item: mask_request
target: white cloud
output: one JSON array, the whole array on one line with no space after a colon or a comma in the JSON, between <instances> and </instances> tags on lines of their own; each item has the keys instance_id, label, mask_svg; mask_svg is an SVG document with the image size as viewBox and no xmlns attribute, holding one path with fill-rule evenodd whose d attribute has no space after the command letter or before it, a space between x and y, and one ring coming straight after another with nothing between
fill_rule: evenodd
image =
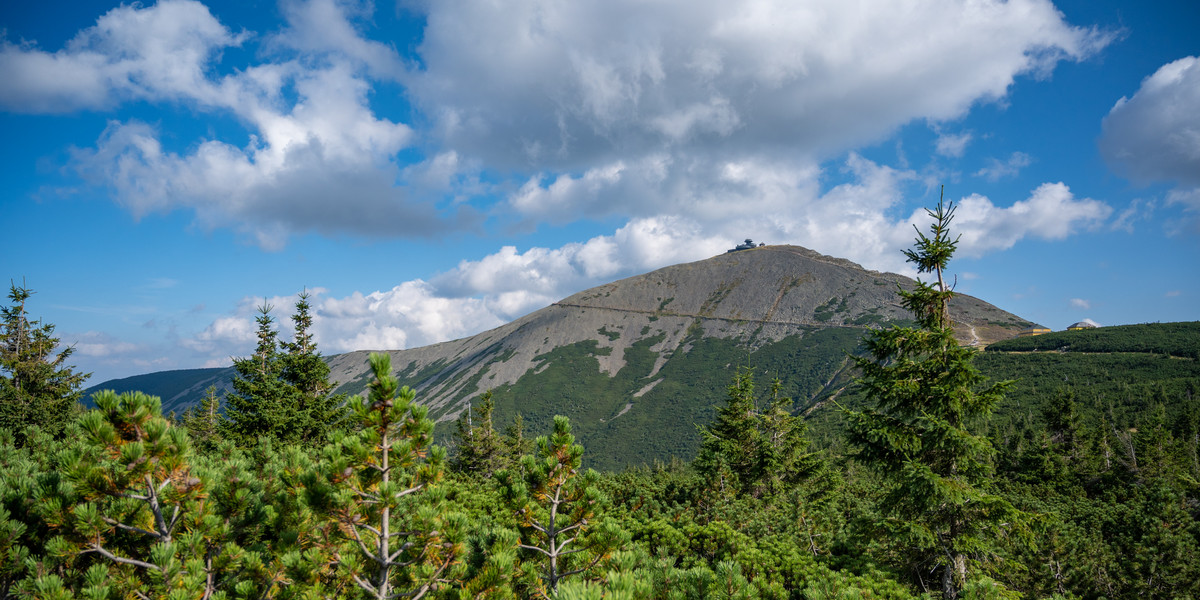
<instances>
[{"instance_id":1,"label":"white cloud","mask_svg":"<svg viewBox=\"0 0 1200 600\"><path fill-rule=\"evenodd\" d=\"M983 177L989 181L996 182L1002 179L1018 175L1021 169L1032 164L1032 159L1029 155L1022 152L1015 152L1006 160L1002 161L992 157L988 161L988 166L981 169L974 174L978 177Z\"/></svg>"},{"instance_id":2,"label":"white cloud","mask_svg":"<svg viewBox=\"0 0 1200 600\"><path fill-rule=\"evenodd\" d=\"M393 48L359 37L349 18L366 16L367 7L323 0L284 3L283 10L290 26L271 38L271 45L308 54L252 65L218 77L214 65L221 49L244 42L249 34L233 34L201 4L188 0L165 0L149 7L127 6L112 10L55 54L6 43L0 56L0 71L8 82L0 93L0 105L12 110L39 112L108 107L127 100L168 101L235 118L248 128L248 138L235 143L217 139L200 139L181 154L165 148L161 140L172 135L138 121L111 122L94 147L74 151L74 166L89 183L109 189L116 201L136 216L179 209L192 210L201 226L234 228L266 248L279 248L291 233L313 231L329 236L347 232L379 236L430 236L452 228L473 226L479 219L469 207L439 208L436 194L414 197L404 185L406 176L416 177L418 191L429 192L429 169L402 170L396 154L411 145L414 135L410 126L377 117L368 104L372 86L366 73L396 78L401 63ZM435 160L433 166L444 171L458 161ZM73 68L94 73L93 77L71 77Z\"/></svg>"},{"instance_id":3,"label":"white cloud","mask_svg":"<svg viewBox=\"0 0 1200 600\"><path fill-rule=\"evenodd\" d=\"M470 335L501 324L506 321L498 317L485 299L465 297L452 298L438 296L430 285L424 281L414 280L396 286L389 290L373 292L365 295L358 293L342 298L327 298L318 302L314 322L318 342L328 353L364 349L395 349L415 347Z\"/></svg>"},{"instance_id":4,"label":"white cloud","mask_svg":"<svg viewBox=\"0 0 1200 600\"><path fill-rule=\"evenodd\" d=\"M974 103L1002 98L1017 75L1042 72L1063 58L1080 59L1108 42L1107 36L1067 25L1049 1L895 3L884 1L863 3L766 1L746 4L710 0L648 3L625 0L580 0L568 3L522 0L500 4L482 1L423 3L427 25L419 52L424 67L406 80L412 95L432 118L445 145L497 167L579 173L624 158L671 150L732 156L780 152L825 157L880 138L912 119L950 120L962 116ZM677 166L690 162L673 153Z\"/></svg>"},{"instance_id":5,"label":"white cloud","mask_svg":"<svg viewBox=\"0 0 1200 600\"><path fill-rule=\"evenodd\" d=\"M936 152L941 155L953 158L958 158L962 157L968 144L972 141L973 137L972 133L968 131L956 134L940 133L935 143Z\"/></svg>"},{"instance_id":6,"label":"white cloud","mask_svg":"<svg viewBox=\"0 0 1200 600\"><path fill-rule=\"evenodd\" d=\"M1177 185L1167 196L1166 206L1182 206L1184 216L1167 224L1167 234L1200 233L1200 112L1196 108L1200 103L1200 57L1190 56L1166 64L1144 80L1132 98L1121 97L1103 120L1099 147L1107 163L1138 182L1166 181Z\"/></svg>"},{"instance_id":7,"label":"white cloud","mask_svg":"<svg viewBox=\"0 0 1200 600\"><path fill-rule=\"evenodd\" d=\"M150 7L120 6L101 16L95 26L81 31L61 50L51 53L29 45L16 45L5 40L0 51L0 78L6 82L0 89L0 106L14 112L47 113L106 108L124 100L189 101L204 105L220 104L219 91L212 85L206 73L212 60L223 48L240 45L249 36L243 32L235 34L216 20L205 5L191 0L164 0Z\"/></svg>"},{"instance_id":8,"label":"white cloud","mask_svg":"<svg viewBox=\"0 0 1200 600\"><path fill-rule=\"evenodd\" d=\"M978 195L970 195L959 202L954 226L962 236L960 251L967 256L980 256L989 252L1010 248L1018 241L1028 236L1048 240L1063 239L1081 229L1089 229L1099 227L1113 212L1110 206L1089 198L1076 199L1068 187L1061 183L1046 183L1035 189L1030 197L1005 208L995 206L988 198ZM913 221L918 220L918 215L914 214Z\"/></svg>"},{"instance_id":9,"label":"white cloud","mask_svg":"<svg viewBox=\"0 0 1200 600\"><path fill-rule=\"evenodd\" d=\"M1183 232L1200 233L1200 186L1192 188L1182 187L1169 191L1167 197L1167 206L1175 205L1182 206L1184 211L1184 217L1168 225L1167 232L1172 235Z\"/></svg>"},{"instance_id":10,"label":"white cloud","mask_svg":"<svg viewBox=\"0 0 1200 600\"><path fill-rule=\"evenodd\" d=\"M281 0L278 5L288 23L288 28L270 38L272 44L301 51L307 54L325 55L337 60L350 59L365 66L370 74L377 79L400 79L407 69L393 47L381 42L367 39L352 19L369 20L374 8L373 3L360 0Z\"/></svg>"},{"instance_id":11,"label":"white cloud","mask_svg":"<svg viewBox=\"0 0 1200 600\"><path fill-rule=\"evenodd\" d=\"M1114 230L1121 230L1131 234L1134 228L1133 226L1137 221L1149 219L1155 208L1155 202L1141 199L1134 199L1127 208L1121 211L1113 221L1111 228Z\"/></svg>"},{"instance_id":12,"label":"white cloud","mask_svg":"<svg viewBox=\"0 0 1200 600\"><path fill-rule=\"evenodd\" d=\"M1195 107L1200 106L1200 57L1186 57L1164 65L1144 81L1132 98L1120 98L1103 121L1100 148L1106 160L1133 178L1142 181L1172 181L1188 187L1200 187L1200 111Z\"/></svg>"},{"instance_id":13,"label":"white cloud","mask_svg":"<svg viewBox=\"0 0 1200 600\"><path fill-rule=\"evenodd\" d=\"M89 331L72 337L71 345L76 353L95 359L117 360L144 349L137 344L120 340L107 333L93 331Z\"/></svg>"},{"instance_id":14,"label":"white cloud","mask_svg":"<svg viewBox=\"0 0 1200 600\"><path fill-rule=\"evenodd\" d=\"M1088 300L1077 298L1073 298L1069 300L1070 306L1075 309L1088 310L1091 308L1091 304Z\"/></svg>"},{"instance_id":15,"label":"white cloud","mask_svg":"<svg viewBox=\"0 0 1200 600\"><path fill-rule=\"evenodd\" d=\"M821 160L887 136L914 118L942 122L960 117L976 103L1002 99L1017 76L1044 73L1060 60L1085 58L1110 40L1105 34L1070 26L1048 0L971 3L941 0L908 6L880 0L858 7L830 0L799 5L783 0L752 4L704 1L648 3L620 0L418 3L425 25L415 59L406 64L393 40L368 38L373 5L351 0L284 0L279 7L287 25L263 34L236 33L193 0L164 0L150 7L116 8L55 53L7 42L0 57L0 75L7 75L0 106L35 112L109 108L130 100L175 104L239 122L247 138L184 140L183 151L163 144L175 134L136 120L112 121L93 147L75 152L76 167L88 182L105 187L134 215L185 209L204 227L232 227L266 248L278 248L294 233L424 236L478 226L484 217L473 208L500 199L490 214L530 225L618 217L632 220L684 216L717 237L733 229L751 229L782 237L803 228L824 239L810 224L832 212L817 201ZM370 97L379 81L399 82L422 130L376 115ZM856 223L856 232L875 220L874 205L842 204L833 216ZM222 49L259 41L255 63L220 65ZM965 132L939 139L942 154L961 154L972 134Z\"/></svg>"},{"instance_id":16,"label":"white cloud","mask_svg":"<svg viewBox=\"0 0 1200 600\"><path fill-rule=\"evenodd\" d=\"M191 351L203 354L211 354L215 352L220 356L244 356L252 352L255 344L257 327L249 306L244 302L240 304L238 314L219 317L203 330L194 336L180 340L181 345Z\"/></svg>"}]
</instances>

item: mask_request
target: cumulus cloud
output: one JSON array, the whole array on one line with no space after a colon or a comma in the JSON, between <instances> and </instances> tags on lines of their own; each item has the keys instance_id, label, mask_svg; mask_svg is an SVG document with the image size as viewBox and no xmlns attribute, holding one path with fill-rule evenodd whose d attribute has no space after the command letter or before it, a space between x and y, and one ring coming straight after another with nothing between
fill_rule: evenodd
<instances>
[{"instance_id":1,"label":"cumulus cloud","mask_svg":"<svg viewBox=\"0 0 1200 600\"><path fill-rule=\"evenodd\" d=\"M94 331L89 331L72 337L72 346L77 354L91 358L106 359L120 359L142 349L138 344L120 340L106 333Z\"/></svg>"},{"instance_id":2,"label":"cumulus cloud","mask_svg":"<svg viewBox=\"0 0 1200 600\"><path fill-rule=\"evenodd\" d=\"M126 5L113 9L99 18L95 26L82 31L67 43L64 49L51 53L30 44L17 45L5 40L0 48L0 75L6 83L0 87L0 107L13 112L47 113L106 108L124 100L187 101L208 105L221 103L219 90L209 81L207 73L211 61L224 48L239 45L249 37L245 32L234 33L218 21L204 5L193 0L167 0L146 8Z\"/></svg>"},{"instance_id":3,"label":"cumulus cloud","mask_svg":"<svg viewBox=\"0 0 1200 600\"><path fill-rule=\"evenodd\" d=\"M136 120L112 121L93 147L75 151L75 166L88 182L105 187L134 215L186 209L203 227L233 227L266 248L278 248L295 232L420 236L478 227L485 216L496 215L526 225L612 217L639 219L685 215L705 227L737 214L738 203L758 193L751 208L770 215L814 209L820 161L888 135L914 118L942 122L960 117L976 103L1003 98L1017 76L1044 73L1059 61L1085 58L1110 41L1105 33L1070 26L1048 0L973 3L939 0L914 7L879 0L865 10L834 1L800 4L779 0L757 3L520 0L502 5L480 1L417 3L425 26L414 56L401 57L394 40L369 38L372 3L334 0L283 0L284 27L261 35L235 31L194 0L164 0L150 7L131 5L112 10L57 52L5 41L0 57L0 106L27 113L104 109L132 100L175 104L235 120L246 128L246 139L194 139L181 150L164 143L173 133ZM378 82L399 82L421 128L379 117L370 106ZM219 65L223 50L258 42L256 64ZM749 219L784 234L815 215ZM937 150L949 156L962 154L971 133L942 135ZM499 197L499 206L474 212Z\"/></svg>"},{"instance_id":4,"label":"cumulus cloud","mask_svg":"<svg viewBox=\"0 0 1200 600\"><path fill-rule=\"evenodd\" d=\"M1110 40L1103 34L1067 25L1050 1L1018 0L1001 3L926 2L915 5L883 1L860 4L774 0L750 4L709 1L647 3L623 0L583 0L568 3L528 0L498 4L481 1L423 3L427 25L419 52L424 66L407 81L412 95L435 120L437 131L449 146L502 168L540 167L576 173L629 156L668 150L704 150L729 154L778 150L825 156L880 138L912 119L949 120L963 115L974 103L1003 97L1017 75L1050 69L1058 60L1083 58Z\"/></svg>"},{"instance_id":5,"label":"cumulus cloud","mask_svg":"<svg viewBox=\"0 0 1200 600\"><path fill-rule=\"evenodd\" d=\"M1121 97L1103 120L1100 148L1106 160L1129 176L1142 181L1173 181L1191 187L1200 187L1200 111L1195 110L1200 104L1200 57L1186 57L1164 65L1143 81L1133 98Z\"/></svg>"},{"instance_id":6,"label":"cumulus cloud","mask_svg":"<svg viewBox=\"0 0 1200 600\"><path fill-rule=\"evenodd\" d=\"M217 75L213 66L222 49L243 43L250 34L232 33L201 4L191 0L164 0L150 7L126 6L112 10L54 54L6 42L0 57L0 72L8 83L0 93L0 106L27 113L106 108L126 100L168 101L235 118L248 128L248 137L239 142L203 138L180 153L165 148L162 139L172 134L137 120L111 121L94 146L74 151L74 166L87 182L109 189L115 200L136 216L179 209L190 209L203 227L232 227L266 248L279 248L291 233L313 231L329 236L347 232L380 236L430 236L454 228L471 228L480 218L467 208L438 208L438 196L429 192L428 169L399 164L396 154L410 146L415 135L408 125L377 117L369 106L371 76L398 78L402 63L392 47L362 38L350 19L368 15L367 6L320 0L282 4L289 26L271 37L268 45L300 54ZM416 177L422 196L414 196L404 184L406 176ZM88 77L71 76L77 70L90 72ZM446 170L446 160L431 165Z\"/></svg>"},{"instance_id":7,"label":"cumulus cloud","mask_svg":"<svg viewBox=\"0 0 1200 600\"><path fill-rule=\"evenodd\" d=\"M1132 98L1121 97L1103 120L1099 147L1106 161L1120 172L1137 181L1145 183L1159 181L1174 183L1176 187L1168 193L1166 205L1182 207L1185 217L1168 224L1167 233L1200 233L1200 113L1195 108L1200 105L1200 57L1190 56L1168 63L1146 78Z\"/></svg>"},{"instance_id":8,"label":"cumulus cloud","mask_svg":"<svg viewBox=\"0 0 1200 600\"><path fill-rule=\"evenodd\" d=\"M360 0L281 0L279 6L289 26L284 30L270 37L270 43L277 46L301 51L307 54L323 55L338 60L349 59L363 65L374 78L400 80L407 69L394 48L384 43L366 38L356 20L360 22L372 18L373 3Z\"/></svg>"},{"instance_id":9,"label":"cumulus cloud","mask_svg":"<svg viewBox=\"0 0 1200 600\"><path fill-rule=\"evenodd\" d=\"M988 198L973 193L959 202L955 225L962 236L961 249L965 256L980 256L989 252L1010 248L1018 241L1028 236L1045 240L1060 240L1081 229L1092 229L1101 226L1112 213L1112 208L1102 202L1088 198L1076 198L1067 186L1061 183L1046 183L1034 190L1030 197L1005 208L995 206Z\"/></svg>"}]
</instances>

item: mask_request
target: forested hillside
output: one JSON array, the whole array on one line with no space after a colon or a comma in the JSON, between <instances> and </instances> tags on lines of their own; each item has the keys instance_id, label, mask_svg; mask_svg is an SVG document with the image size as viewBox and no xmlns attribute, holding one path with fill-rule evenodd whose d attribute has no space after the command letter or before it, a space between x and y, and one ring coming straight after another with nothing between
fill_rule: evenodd
<instances>
[{"instance_id":1,"label":"forested hillside","mask_svg":"<svg viewBox=\"0 0 1200 600\"><path fill-rule=\"evenodd\" d=\"M279 341L267 306L260 315L256 353L235 363L233 389L222 412L216 394L175 418L164 416L161 399L138 392L96 394L90 411L75 402L82 379L41 343L39 353L14 354L32 330L52 342L52 328L30 329L20 303L4 311L3 407L44 407L0 428L0 598L551 598L555 599L1196 598L1200 592L1200 362L1188 352L1198 336L1195 324L1118 328L1049 338L1050 351L1005 342L982 352L956 341L946 302L952 293L938 276L904 293L913 319L853 336L848 328L813 330L831 343L807 347L784 339L752 349L700 336L687 340L693 361L665 364L659 386L686 386L671 393L696 397L690 405L632 412L614 403L565 407L611 429L607 449L578 444L573 419L550 411L563 396L618 386L625 395L646 382L599 373L595 345L561 346L532 377L480 396L437 441L430 408L398 376L388 354L372 354L365 396L339 396L311 337L305 298L297 305L295 338ZM940 275L954 243L936 227L912 252L922 272ZM610 444L624 436L642 436L649 447L687 458L662 462ZM624 350L625 368L647 368L653 338ZM935 225L953 216L939 205Z\"/></svg>"}]
</instances>

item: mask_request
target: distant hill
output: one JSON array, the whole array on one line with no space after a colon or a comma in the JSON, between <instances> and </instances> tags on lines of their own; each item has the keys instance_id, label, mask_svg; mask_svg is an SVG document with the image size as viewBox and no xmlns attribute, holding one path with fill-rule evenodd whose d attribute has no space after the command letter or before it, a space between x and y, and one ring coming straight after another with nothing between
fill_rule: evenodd
<instances>
[{"instance_id":1,"label":"distant hill","mask_svg":"<svg viewBox=\"0 0 1200 600\"><path fill-rule=\"evenodd\" d=\"M1148 353L1190 358L1200 358L1200 322L1179 322L1116 326L1058 332L1035 336L1016 338L999 342L987 348L991 352L1029 352L1044 351L1098 353Z\"/></svg>"},{"instance_id":2,"label":"distant hill","mask_svg":"<svg viewBox=\"0 0 1200 600\"><path fill-rule=\"evenodd\" d=\"M777 376L800 410L810 410L827 397L839 393L851 376L847 354L856 352L865 330L908 319L897 294L898 286L910 288L914 282L900 275L867 270L853 263L794 246L765 246L669 267L586 290L498 328L463 339L413 349L388 351L401 382L416 389L445 434L449 425L482 391L493 389L499 428L521 413L530 436L548 431L553 414L569 415L593 466L611 468L678 457L690 458L698 444L696 425L708 422L738 366L754 365L762 387ZM951 307L963 343L985 345L1011 337L1032 323L973 297L960 294ZM342 392L359 393L367 387L367 351L328 357L332 376ZM178 389L157 388L176 410L199 397L207 383L229 375L229 370L208 370ZM128 378L126 384L137 388L137 378Z\"/></svg>"},{"instance_id":3,"label":"distant hill","mask_svg":"<svg viewBox=\"0 0 1200 600\"><path fill-rule=\"evenodd\" d=\"M1179 412L1200 409L1200 321L1116 326L1013 339L991 345L975 362L982 372L998 380L1014 380L1012 391L997 409L996 425L1029 419L1036 423L1043 421L1042 408L1050 396L1070 390L1078 396L1081 412L1097 419L1103 415L1110 422L1136 423L1143 412L1161 403L1173 419Z\"/></svg>"},{"instance_id":4,"label":"distant hill","mask_svg":"<svg viewBox=\"0 0 1200 600\"><path fill-rule=\"evenodd\" d=\"M111 390L119 393L138 391L160 397L163 402L163 413L167 414L173 411L180 414L187 408L198 403L210 386L215 386L217 395L222 396L227 392L232 390L231 382L235 372L232 367L162 371L106 381L85 390L84 395L85 403L91 407L91 395L102 390Z\"/></svg>"}]
</instances>

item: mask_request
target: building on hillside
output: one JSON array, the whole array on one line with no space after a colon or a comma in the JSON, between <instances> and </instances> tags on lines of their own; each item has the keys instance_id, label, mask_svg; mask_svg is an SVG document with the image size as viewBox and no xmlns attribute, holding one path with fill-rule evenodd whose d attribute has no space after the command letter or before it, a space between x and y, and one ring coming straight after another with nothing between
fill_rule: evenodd
<instances>
[{"instance_id":1,"label":"building on hillside","mask_svg":"<svg viewBox=\"0 0 1200 600\"><path fill-rule=\"evenodd\" d=\"M1016 337L1029 337L1051 333L1051 329L1037 325L1035 325L1019 331Z\"/></svg>"},{"instance_id":2,"label":"building on hillside","mask_svg":"<svg viewBox=\"0 0 1200 600\"><path fill-rule=\"evenodd\" d=\"M726 251L730 253L742 250L746 250L755 248L765 246L765 243L761 243L755 244L750 238L746 238L743 244L739 244L734 248Z\"/></svg>"},{"instance_id":3,"label":"building on hillside","mask_svg":"<svg viewBox=\"0 0 1200 600\"><path fill-rule=\"evenodd\" d=\"M1082 321L1068 326L1067 331L1074 331L1081 330L1092 329L1098 326L1088 321Z\"/></svg>"}]
</instances>

